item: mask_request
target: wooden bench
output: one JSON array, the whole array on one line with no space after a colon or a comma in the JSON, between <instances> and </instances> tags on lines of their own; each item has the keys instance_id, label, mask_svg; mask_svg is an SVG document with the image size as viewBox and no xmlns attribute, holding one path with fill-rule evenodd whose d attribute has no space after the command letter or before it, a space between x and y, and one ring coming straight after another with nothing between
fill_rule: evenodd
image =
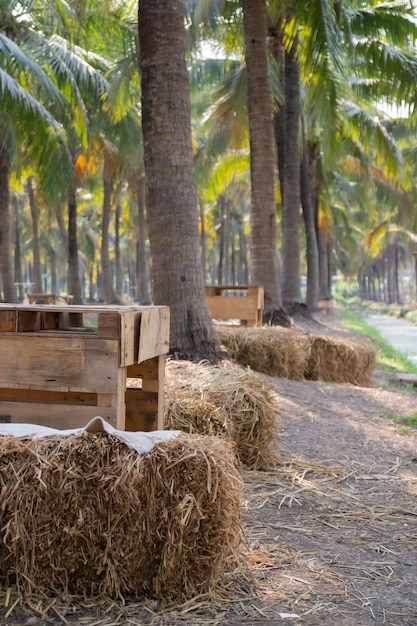
<instances>
[{"instance_id":1,"label":"wooden bench","mask_svg":"<svg viewBox=\"0 0 417 626\"><path fill-rule=\"evenodd\" d=\"M233 320L235 319L246 322L248 326L261 325L264 305L264 290L262 286L248 285L207 285L205 288L205 294L212 318L218 320Z\"/></svg>"},{"instance_id":2,"label":"wooden bench","mask_svg":"<svg viewBox=\"0 0 417 626\"><path fill-rule=\"evenodd\" d=\"M32 294L28 294L27 298L29 304L58 304L60 301L69 305L73 303L73 296L71 295L45 294L47 293L34 293Z\"/></svg>"},{"instance_id":3,"label":"wooden bench","mask_svg":"<svg viewBox=\"0 0 417 626\"><path fill-rule=\"evenodd\" d=\"M28 305L1 304L0 312L0 422L26 422L61 428L74 428L83 426L93 417L100 416L118 430L145 431L163 429L165 359L169 349L169 308L165 306L135 307ZM128 389L129 378L132 382Z\"/></svg>"},{"instance_id":4,"label":"wooden bench","mask_svg":"<svg viewBox=\"0 0 417 626\"><path fill-rule=\"evenodd\" d=\"M399 373L396 376L399 382L417 387L417 374Z\"/></svg>"}]
</instances>

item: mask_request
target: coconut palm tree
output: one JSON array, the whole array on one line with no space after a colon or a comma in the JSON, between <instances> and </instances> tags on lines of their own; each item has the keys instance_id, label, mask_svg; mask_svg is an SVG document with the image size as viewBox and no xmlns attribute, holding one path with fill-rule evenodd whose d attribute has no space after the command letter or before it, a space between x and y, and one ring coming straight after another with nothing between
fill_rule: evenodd
<instances>
[{"instance_id":1,"label":"coconut palm tree","mask_svg":"<svg viewBox=\"0 0 417 626\"><path fill-rule=\"evenodd\" d=\"M191 117L189 88L185 56L185 32L183 3L179 0L167 3L162 0L139 0L139 23L140 63L142 75L142 121L147 192L148 229L152 259L153 303L170 305L171 311L170 352L181 358L217 360L220 355L220 342L213 326L205 295L199 248L197 192L195 184L191 135Z\"/></svg>"}]
</instances>

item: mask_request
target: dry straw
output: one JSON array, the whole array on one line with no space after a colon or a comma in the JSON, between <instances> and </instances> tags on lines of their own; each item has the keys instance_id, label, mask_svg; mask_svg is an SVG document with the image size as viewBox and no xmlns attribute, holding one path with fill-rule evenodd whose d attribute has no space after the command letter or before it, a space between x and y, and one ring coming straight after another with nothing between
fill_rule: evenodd
<instances>
[{"instance_id":1,"label":"dry straw","mask_svg":"<svg viewBox=\"0 0 417 626\"><path fill-rule=\"evenodd\" d=\"M309 345L308 336L292 329L264 327L252 328L224 326L216 326L218 333L223 343L229 352L232 359L240 364L259 372L273 376L294 379L303 379L305 363L308 355Z\"/></svg>"},{"instance_id":2,"label":"dry straw","mask_svg":"<svg viewBox=\"0 0 417 626\"><path fill-rule=\"evenodd\" d=\"M238 368L214 366L207 363L196 364L186 361L168 361L166 368L165 393L165 428L178 429L192 433L221 435L233 441L239 461L251 469L265 469L275 463L275 457L271 447L276 439L280 425L278 404L272 387L260 374Z\"/></svg>"},{"instance_id":3,"label":"dry straw","mask_svg":"<svg viewBox=\"0 0 417 626\"><path fill-rule=\"evenodd\" d=\"M375 367L376 353L374 348L369 342L349 341L316 335L309 335L310 349L305 371L305 377L309 380L319 380L338 383L349 383L354 385L365 386L370 384L374 367Z\"/></svg>"},{"instance_id":4,"label":"dry straw","mask_svg":"<svg viewBox=\"0 0 417 626\"><path fill-rule=\"evenodd\" d=\"M284 329L267 327L257 328L238 328L219 326L218 331L223 343L229 351L232 358L238 363L268 375L298 380L304 379L340 383L350 383L356 385L367 385L371 382L376 356L375 348L368 342L341 340L325 336L310 334L292 329Z\"/></svg>"},{"instance_id":5,"label":"dry straw","mask_svg":"<svg viewBox=\"0 0 417 626\"><path fill-rule=\"evenodd\" d=\"M177 600L208 592L220 581L228 566L233 562L241 537L240 503L241 481L231 444L218 437L201 437L182 434L176 439L156 445L151 452L140 455L112 435L84 433L65 437L53 436L35 440L6 436L0 437L0 587L17 589L21 593L43 593L48 595L121 598L148 597Z\"/></svg>"}]
</instances>

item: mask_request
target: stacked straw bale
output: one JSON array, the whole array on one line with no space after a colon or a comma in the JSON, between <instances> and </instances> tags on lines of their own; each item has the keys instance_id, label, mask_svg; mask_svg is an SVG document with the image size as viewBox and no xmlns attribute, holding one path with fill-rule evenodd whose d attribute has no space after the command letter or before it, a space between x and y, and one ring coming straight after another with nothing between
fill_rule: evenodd
<instances>
[{"instance_id":1,"label":"stacked straw bale","mask_svg":"<svg viewBox=\"0 0 417 626\"><path fill-rule=\"evenodd\" d=\"M113 435L85 433L81 435L52 436L36 439L0 435L0 587L16 588L22 593L40 593L61 597L69 594L86 597L137 598L145 596L166 599L182 599L210 591L218 583L233 560L241 537L240 505L241 479L236 467L232 444L218 437L201 437L181 434L175 439L159 443L147 454L139 454Z\"/></svg>"},{"instance_id":2,"label":"stacked straw bale","mask_svg":"<svg viewBox=\"0 0 417 626\"><path fill-rule=\"evenodd\" d=\"M223 343L230 353L231 357L238 363L268 375L298 380L304 379L340 383L350 383L356 385L368 385L371 381L377 353L371 343L336 339L331 337L306 333L291 329L283 329L275 327L246 328L218 326L217 329Z\"/></svg>"},{"instance_id":3,"label":"stacked straw bale","mask_svg":"<svg viewBox=\"0 0 417 626\"><path fill-rule=\"evenodd\" d=\"M308 335L294 330L277 327L256 327L252 328L224 326L216 326L217 331L223 343L229 352L232 359L244 366L271 376L286 378L297 380L303 379L305 364L308 357L309 347Z\"/></svg>"},{"instance_id":4,"label":"stacked straw bale","mask_svg":"<svg viewBox=\"0 0 417 626\"><path fill-rule=\"evenodd\" d=\"M168 361L166 367L165 392L165 428L181 430L188 433L211 434L221 435L234 442L237 459L249 469L269 469L276 461L272 446L277 437L280 424L278 404L272 386L261 376L255 372L235 368L214 366L204 362L197 364L186 361Z\"/></svg>"},{"instance_id":5,"label":"stacked straw bale","mask_svg":"<svg viewBox=\"0 0 417 626\"><path fill-rule=\"evenodd\" d=\"M361 386L369 385L371 381L376 358L375 348L368 342L339 340L334 338L317 335L309 335L310 349L305 369L305 378L309 380L320 380L328 382L345 383Z\"/></svg>"}]
</instances>

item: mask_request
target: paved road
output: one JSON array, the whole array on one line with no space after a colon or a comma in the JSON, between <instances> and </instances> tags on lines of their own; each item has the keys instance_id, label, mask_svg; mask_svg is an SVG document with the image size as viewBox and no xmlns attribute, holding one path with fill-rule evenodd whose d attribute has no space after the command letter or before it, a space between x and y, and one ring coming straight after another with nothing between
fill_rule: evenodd
<instances>
[{"instance_id":1,"label":"paved road","mask_svg":"<svg viewBox=\"0 0 417 626\"><path fill-rule=\"evenodd\" d=\"M380 333L395 349L404 354L415 364L417 364L417 326L404 319L381 314L368 312L362 315L363 319L370 325L377 329Z\"/></svg>"}]
</instances>

